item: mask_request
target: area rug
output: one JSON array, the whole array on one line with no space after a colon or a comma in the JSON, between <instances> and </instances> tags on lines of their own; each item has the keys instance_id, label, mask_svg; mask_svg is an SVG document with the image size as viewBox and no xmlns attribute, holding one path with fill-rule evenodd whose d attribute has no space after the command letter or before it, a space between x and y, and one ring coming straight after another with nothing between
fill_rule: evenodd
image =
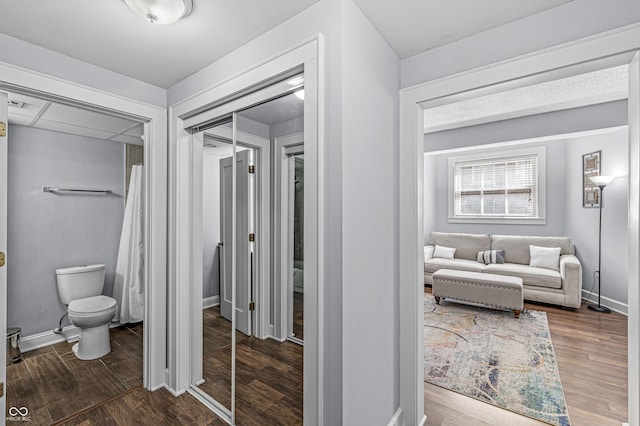
<instances>
[{"instance_id":1,"label":"area rug","mask_svg":"<svg viewBox=\"0 0 640 426\"><path fill-rule=\"evenodd\" d=\"M570 422L553 348L545 312L527 310L517 319L509 312L449 302L437 305L431 295L425 293L424 310L424 365L425 381L433 384L529 417L554 425L569 426Z\"/></svg>"}]
</instances>

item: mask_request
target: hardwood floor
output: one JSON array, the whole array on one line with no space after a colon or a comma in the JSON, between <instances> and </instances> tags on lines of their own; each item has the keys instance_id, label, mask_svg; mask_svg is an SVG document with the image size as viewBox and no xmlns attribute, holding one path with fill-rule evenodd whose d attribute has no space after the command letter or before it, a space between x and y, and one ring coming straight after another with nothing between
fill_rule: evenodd
<instances>
[{"instance_id":1,"label":"hardwood floor","mask_svg":"<svg viewBox=\"0 0 640 426\"><path fill-rule=\"evenodd\" d=\"M578 311L537 303L525 303L525 309L546 311L552 340L572 426L600 426L613 425L620 426L627 418L627 317L617 313L603 314L588 310L585 302ZM436 386L425 383L425 409L428 425L544 425L539 422ZM431 287L425 287L425 293L431 293Z\"/></svg>"},{"instance_id":2,"label":"hardwood floor","mask_svg":"<svg viewBox=\"0 0 640 426\"><path fill-rule=\"evenodd\" d=\"M24 354L24 361L7 366L7 407L27 407L31 420L30 424L52 424L142 385L142 325L131 326L111 329L111 352L99 360L85 361L78 360L71 351L72 344L64 342L29 352Z\"/></svg>"},{"instance_id":3,"label":"hardwood floor","mask_svg":"<svg viewBox=\"0 0 640 426\"><path fill-rule=\"evenodd\" d=\"M236 332L236 417L238 425L302 425L303 347L290 342L278 342L270 339L262 340ZM218 308L211 308L203 311L203 374L204 382L199 387L227 407L230 407L231 367L231 324L221 316Z\"/></svg>"},{"instance_id":4,"label":"hardwood floor","mask_svg":"<svg viewBox=\"0 0 640 426\"><path fill-rule=\"evenodd\" d=\"M175 397L163 389L150 393L142 387L142 323L132 326L115 328L110 331L112 351L102 359L91 361L79 361L71 351L71 344L65 342L25 353L24 361L7 367L7 407L28 407L32 425L220 425L227 424L188 393ZM260 340L237 333L236 394L237 425L302 425L303 354L301 346L288 342L281 343L271 340ZM204 383L200 386L230 407L230 324L220 316L219 310L204 310L203 321Z\"/></svg>"}]
</instances>

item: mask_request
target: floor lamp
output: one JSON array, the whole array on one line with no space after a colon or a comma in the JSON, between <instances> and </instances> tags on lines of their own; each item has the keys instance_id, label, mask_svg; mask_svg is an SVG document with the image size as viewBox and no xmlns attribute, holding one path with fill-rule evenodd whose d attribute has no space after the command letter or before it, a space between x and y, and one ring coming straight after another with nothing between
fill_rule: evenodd
<instances>
[{"instance_id":1,"label":"floor lamp","mask_svg":"<svg viewBox=\"0 0 640 426\"><path fill-rule=\"evenodd\" d=\"M594 177L589 177L590 181L600 188L599 207L599 240L598 263L598 305L588 305L588 308L595 311L605 313L611 313L610 309L600 305L601 293L601 248L602 226L602 216L603 196L603 192L605 188L616 176L596 176Z\"/></svg>"}]
</instances>

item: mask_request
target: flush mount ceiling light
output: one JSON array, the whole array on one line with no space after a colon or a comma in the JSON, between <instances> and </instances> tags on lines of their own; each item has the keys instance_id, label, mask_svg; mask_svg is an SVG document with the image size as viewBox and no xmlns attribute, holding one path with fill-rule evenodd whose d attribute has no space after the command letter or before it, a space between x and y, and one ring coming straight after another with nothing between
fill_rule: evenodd
<instances>
[{"instance_id":1,"label":"flush mount ceiling light","mask_svg":"<svg viewBox=\"0 0 640 426\"><path fill-rule=\"evenodd\" d=\"M139 16L151 23L164 24L169 24L175 22L191 13L193 6L192 0L124 0L128 7Z\"/></svg>"}]
</instances>

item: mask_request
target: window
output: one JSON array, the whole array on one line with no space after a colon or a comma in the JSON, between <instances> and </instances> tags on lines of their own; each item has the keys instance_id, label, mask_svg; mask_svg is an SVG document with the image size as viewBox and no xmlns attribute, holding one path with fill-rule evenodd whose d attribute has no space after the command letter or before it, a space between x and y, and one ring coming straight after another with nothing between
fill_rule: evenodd
<instances>
[{"instance_id":1,"label":"window","mask_svg":"<svg viewBox=\"0 0 640 426\"><path fill-rule=\"evenodd\" d=\"M449 186L449 222L529 223L544 223L544 146L531 149L520 149L461 157L449 158L450 179Z\"/></svg>"}]
</instances>

